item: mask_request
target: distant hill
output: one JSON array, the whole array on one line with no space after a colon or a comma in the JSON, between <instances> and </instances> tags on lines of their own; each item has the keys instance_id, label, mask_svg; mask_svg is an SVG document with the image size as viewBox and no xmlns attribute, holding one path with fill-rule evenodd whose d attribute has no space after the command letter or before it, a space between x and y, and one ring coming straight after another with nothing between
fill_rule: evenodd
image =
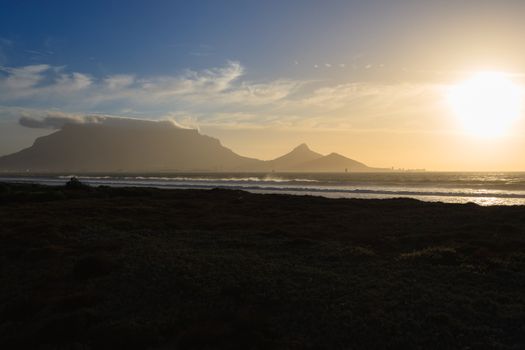
<instances>
[{"instance_id":1,"label":"distant hill","mask_svg":"<svg viewBox=\"0 0 525 350\"><path fill-rule=\"evenodd\" d=\"M310 151L309 147L304 143L295 148L290 152L284 155L273 160L267 162L268 166L275 171L286 171L293 170L299 165L319 158L324 157L322 155L311 150Z\"/></svg>"},{"instance_id":2,"label":"distant hill","mask_svg":"<svg viewBox=\"0 0 525 350\"><path fill-rule=\"evenodd\" d=\"M205 171L226 172L270 171L283 172L287 171L308 172L379 171L383 169L370 168L364 164L335 153L325 156L313 151L305 144L301 144L288 153L273 160L266 161L240 156L222 145L219 140L199 133L197 130L181 128L169 123L128 119L122 119L103 123L67 124L55 133L37 139L31 147L10 155L0 157L0 170L6 172L159 172Z\"/></svg>"},{"instance_id":3,"label":"distant hill","mask_svg":"<svg viewBox=\"0 0 525 350\"><path fill-rule=\"evenodd\" d=\"M378 169L374 169L369 167L364 164L341 155L336 153L331 153L331 154L324 156L299 164L294 167L294 170L300 171L317 172L338 172L353 171L351 172L360 171L367 171L380 170Z\"/></svg>"}]
</instances>

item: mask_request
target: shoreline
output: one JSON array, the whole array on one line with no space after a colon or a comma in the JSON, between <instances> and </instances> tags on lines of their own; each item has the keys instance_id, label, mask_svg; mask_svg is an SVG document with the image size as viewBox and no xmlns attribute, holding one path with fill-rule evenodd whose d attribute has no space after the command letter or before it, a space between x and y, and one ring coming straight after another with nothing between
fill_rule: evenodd
<instances>
[{"instance_id":1,"label":"shoreline","mask_svg":"<svg viewBox=\"0 0 525 350\"><path fill-rule=\"evenodd\" d=\"M445 186L424 186L417 184L409 184L393 186L387 184L373 183L362 183L326 182L309 178L282 178L277 174L255 174L248 178L238 174L232 174L228 177L195 177L199 174L175 174L171 177L147 176L143 174L142 176L132 176L118 177L114 175L88 176L78 176L82 182L93 187L100 186L169 189L197 189L210 190L215 188L247 191L253 193L265 194L306 195L330 198L367 199L379 199L410 198L426 202L463 203L473 203L484 206L494 206L503 205L508 206L525 205L525 191L520 189L482 188L455 187ZM0 177L0 182L26 184L36 184L52 186L63 186L71 176L52 176L30 176Z\"/></svg>"}]
</instances>

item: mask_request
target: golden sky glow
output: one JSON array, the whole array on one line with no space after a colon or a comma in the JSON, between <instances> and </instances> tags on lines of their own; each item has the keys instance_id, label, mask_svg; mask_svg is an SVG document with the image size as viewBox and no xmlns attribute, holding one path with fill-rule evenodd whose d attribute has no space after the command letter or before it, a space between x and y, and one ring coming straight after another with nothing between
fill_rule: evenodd
<instances>
[{"instance_id":1,"label":"golden sky glow","mask_svg":"<svg viewBox=\"0 0 525 350\"><path fill-rule=\"evenodd\" d=\"M42 18L21 8L12 13L3 13L0 35L0 156L31 145L36 136L51 133L52 129L34 129L18 124L21 117L59 120L65 117L79 118L96 115L150 119L172 119L185 126L197 128L203 133L220 139L222 143L239 154L262 159L272 159L305 142L313 149L322 153L337 152L375 167L424 168L431 170L456 170L525 171L525 117L523 96L525 83L525 50L523 46L525 2L516 0L460 1L371 0L316 3L304 2L254 3L241 10L234 6L216 6L207 15L203 12L157 11L142 13L144 24L126 23L131 16L120 17L122 9L115 13L96 11L99 22L85 22L88 17L75 10L70 15L79 17L63 28L51 33L47 26L54 21L55 11L49 11L50 18ZM26 16L36 22L34 28L26 28L20 23L32 23ZM118 23L125 31L114 31Z\"/></svg>"}]
</instances>

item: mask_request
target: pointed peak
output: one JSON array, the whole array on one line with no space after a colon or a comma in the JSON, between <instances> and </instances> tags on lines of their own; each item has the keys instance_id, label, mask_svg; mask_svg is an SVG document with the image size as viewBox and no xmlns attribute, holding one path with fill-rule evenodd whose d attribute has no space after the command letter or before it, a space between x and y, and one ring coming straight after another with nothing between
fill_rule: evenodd
<instances>
[{"instance_id":1,"label":"pointed peak","mask_svg":"<svg viewBox=\"0 0 525 350\"><path fill-rule=\"evenodd\" d=\"M278 163L281 168L286 168L286 167L290 168L293 164L297 164L301 162L310 161L322 157L322 155L311 150L306 144L307 143L303 143L284 155L273 160Z\"/></svg>"},{"instance_id":2,"label":"pointed peak","mask_svg":"<svg viewBox=\"0 0 525 350\"><path fill-rule=\"evenodd\" d=\"M293 149L295 150L293 151L300 150L310 150L310 149L306 143L302 143Z\"/></svg>"},{"instance_id":3,"label":"pointed peak","mask_svg":"<svg viewBox=\"0 0 525 350\"><path fill-rule=\"evenodd\" d=\"M338 153L334 152L333 152L329 154L325 157L336 158L347 158Z\"/></svg>"}]
</instances>

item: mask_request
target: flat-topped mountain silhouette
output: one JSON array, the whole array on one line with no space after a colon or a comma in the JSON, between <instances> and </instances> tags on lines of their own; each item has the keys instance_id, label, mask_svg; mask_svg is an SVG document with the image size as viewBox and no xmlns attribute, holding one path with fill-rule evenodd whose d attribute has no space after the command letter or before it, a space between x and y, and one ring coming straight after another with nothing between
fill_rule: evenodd
<instances>
[{"instance_id":1,"label":"flat-topped mountain silhouette","mask_svg":"<svg viewBox=\"0 0 525 350\"><path fill-rule=\"evenodd\" d=\"M289 153L270 161L265 161L241 156L221 144L219 140L199 133L197 130L181 128L169 123L142 121L134 121L130 119L122 122L75 124L65 124L59 131L37 139L31 147L0 158L0 170L6 172L159 172L201 171L228 172L237 171L284 171L317 172L372 171L380 171L384 169L370 168L364 164L334 153L324 156L309 149L306 144L301 144Z\"/></svg>"},{"instance_id":2,"label":"flat-topped mountain silhouette","mask_svg":"<svg viewBox=\"0 0 525 350\"><path fill-rule=\"evenodd\" d=\"M0 169L53 172L70 171L93 172L127 171L132 172L155 171L216 171L238 169L254 166L261 161L240 156L222 146L217 139L199 134L197 130L185 129L153 123L146 125L127 125L67 124L60 130L50 135L38 138L32 146L17 153L0 158Z\"/></svg>"}]
</instances>

